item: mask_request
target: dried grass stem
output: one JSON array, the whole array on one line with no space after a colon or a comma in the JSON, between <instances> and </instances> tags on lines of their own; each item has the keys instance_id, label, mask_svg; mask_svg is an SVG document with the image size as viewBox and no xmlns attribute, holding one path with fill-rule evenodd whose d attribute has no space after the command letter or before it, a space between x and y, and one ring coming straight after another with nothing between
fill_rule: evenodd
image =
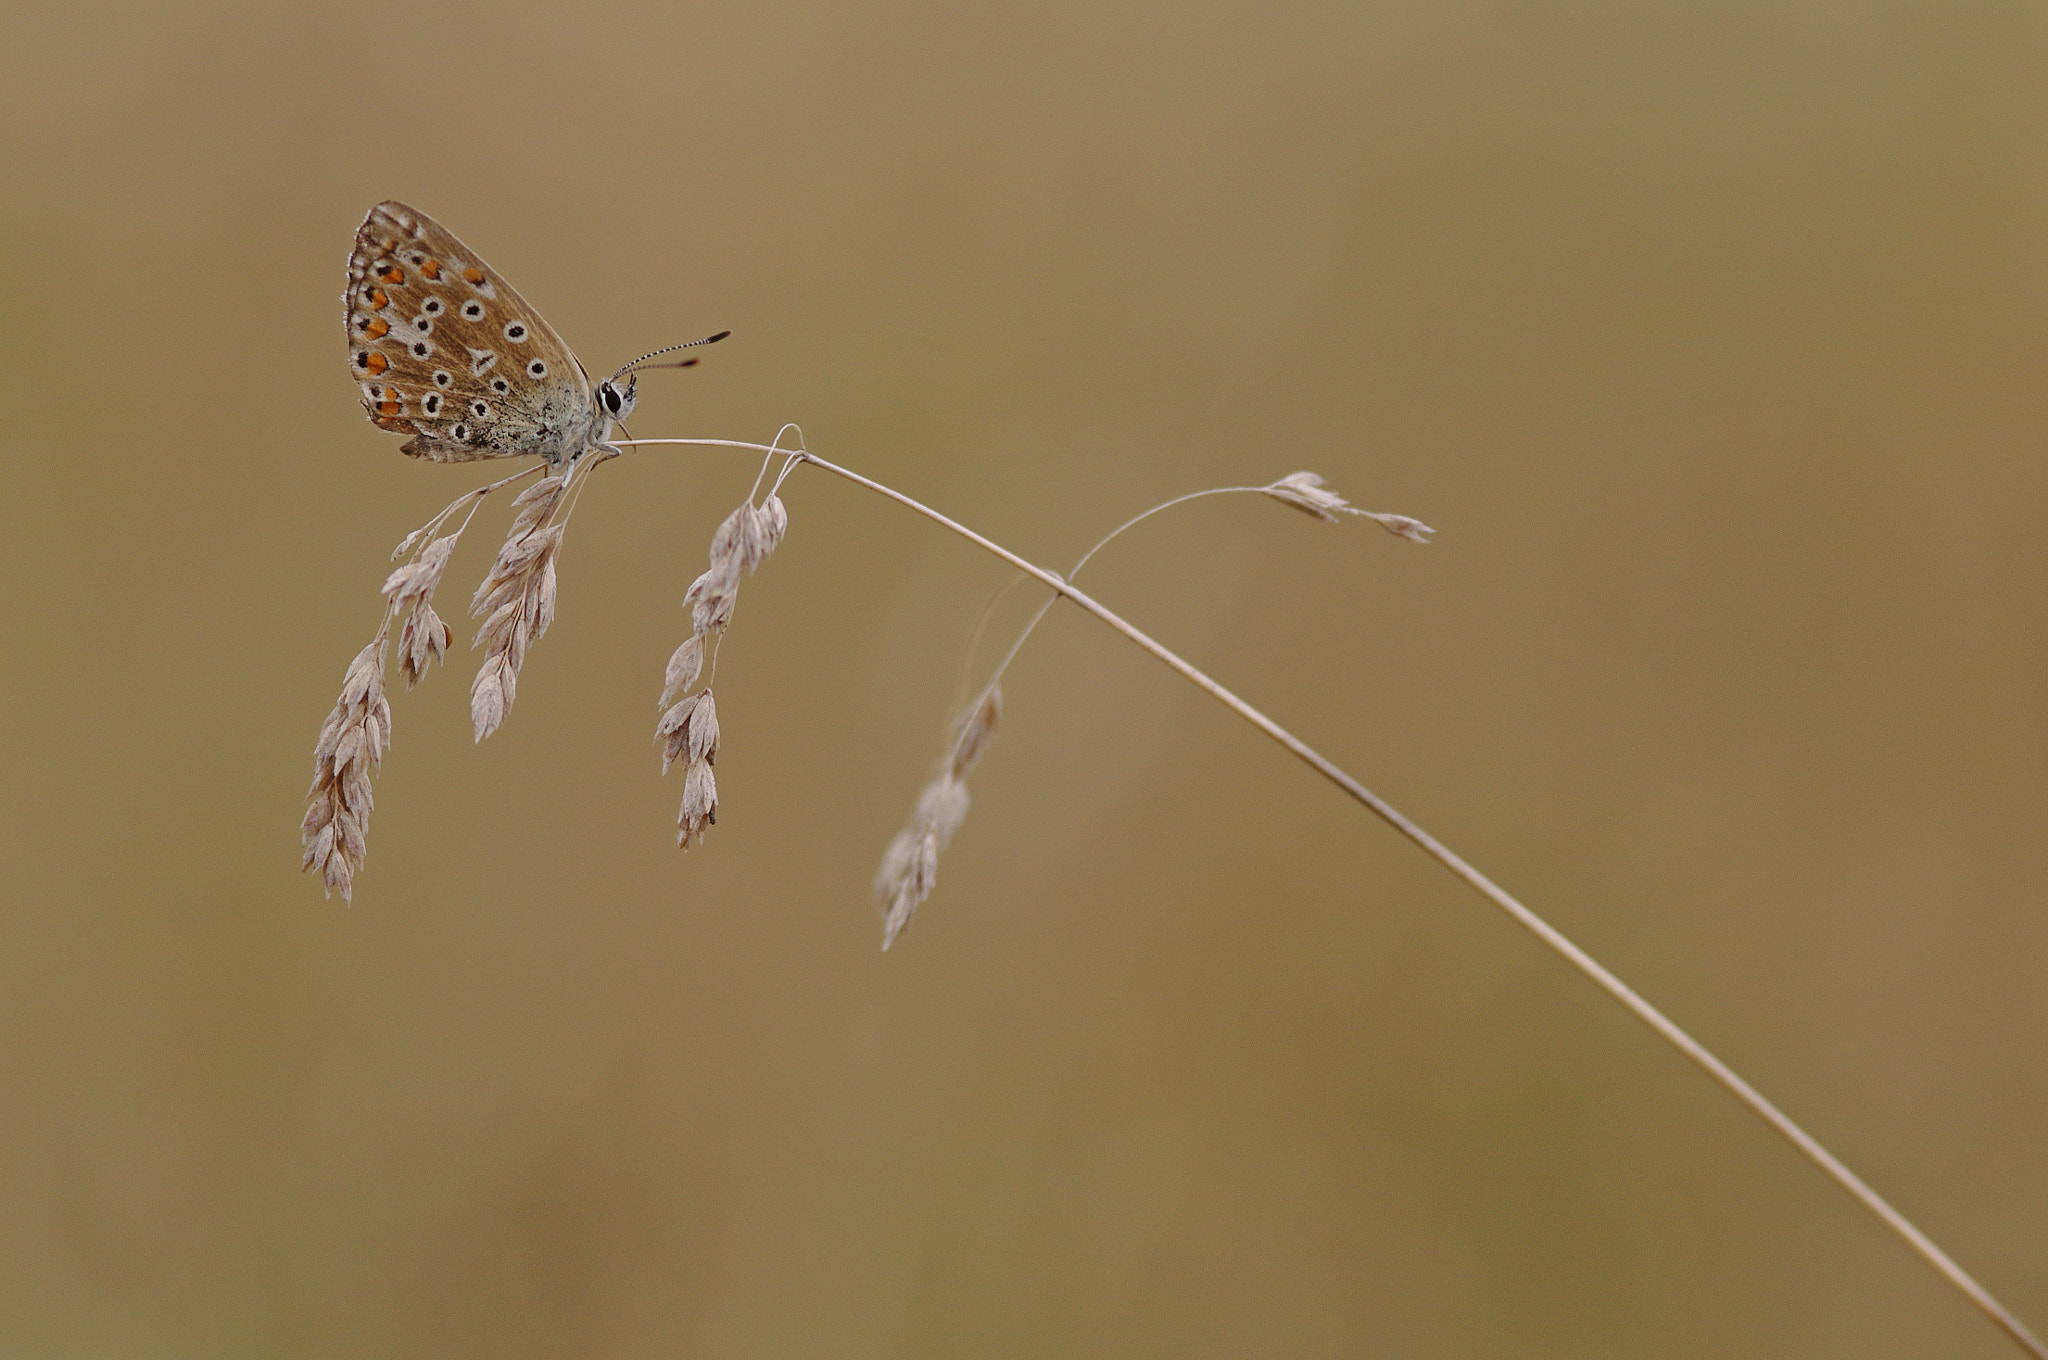
<instances>
[{"instance_id":1,"label":"dried grass stem","mask_svg":"<svg viewBox=\"0 0 2048 1360\"><path fill-rule=\"evenodd\" d=\"M1411 841L1538 938L1702 1070L1855 1199L2030 1355L2048 1360L2048 1347L1916 1226L1801 1127L1694 1038L1526 906L1377 795L1270 718L1060 576L1034 564L902 492L804 451L796 458L893 501L929 519L1031 577L1094 616L1247 721ZM637 443L714 446L782 452L742 441L678 439L633 441ZM921 876L923 842L909 848L917 857L907 872Z\"/></svg>"}]
</instances>

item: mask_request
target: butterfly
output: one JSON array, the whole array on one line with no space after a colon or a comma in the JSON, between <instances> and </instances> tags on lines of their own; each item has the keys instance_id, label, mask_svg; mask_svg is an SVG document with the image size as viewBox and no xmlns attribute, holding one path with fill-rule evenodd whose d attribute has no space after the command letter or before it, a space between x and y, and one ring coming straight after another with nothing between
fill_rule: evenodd
<instances>
[{"instance_id":1,"label":"butterfly","mask_svg":"<svg viewBox=\"0 0 2048 1360\"><path fill-rule=\"evenodd\" d=\"M607 445L612 426L634 409L636 377L617 383L650 354L594 385L568 345L496 271L429 215L394 200L374 206L356 232L343 302L351 365L370 421L382 430L411 436L400 451L438 463L538 455L557 465ZM724 339L728 331L693 345Z\"/></svg>"}]
</instances>

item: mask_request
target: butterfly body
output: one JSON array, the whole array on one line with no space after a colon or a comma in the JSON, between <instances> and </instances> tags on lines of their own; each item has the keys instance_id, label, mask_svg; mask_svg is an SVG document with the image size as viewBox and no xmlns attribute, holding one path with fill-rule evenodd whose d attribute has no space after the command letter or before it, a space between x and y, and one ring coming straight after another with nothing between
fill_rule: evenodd
<instances>
[{"instance_id":1,"label":"butterfly body","mask_svg":"<svg viewBox=\"0 0 2048 1360\"><path fill-rule=\"evenodd\" d=\"M438 463L536 455L558 464L605 445L613 424L633 408L633 384L592 383L572 351L511 286L448 230L417 209L390 200L373 207L356 233L343 300L351 364L370 420L381 429L410 436L402 452Z\"/></svg>"}]
</instances>

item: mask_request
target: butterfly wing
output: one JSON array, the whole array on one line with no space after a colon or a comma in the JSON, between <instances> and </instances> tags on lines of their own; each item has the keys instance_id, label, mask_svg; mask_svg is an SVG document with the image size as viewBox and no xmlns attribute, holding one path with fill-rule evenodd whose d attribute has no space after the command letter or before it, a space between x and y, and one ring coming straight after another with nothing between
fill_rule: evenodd
<instances>
[{"instance_id":1,"label":"butterfly wing","mask_svg":"<svg viewBox=\"0 0 2048 1360\"><path fill-rule=\"evenodd\" d=\"M595 435L590 383L579 362L551 326L489 265L428 215L393 200L374 206L356 233L343 300L352 371L360 385L369 419L381 429L412 436L401 451L413 456L448 462L533 454L557 461L580 454Z\"/></svg>"}]
</instances>

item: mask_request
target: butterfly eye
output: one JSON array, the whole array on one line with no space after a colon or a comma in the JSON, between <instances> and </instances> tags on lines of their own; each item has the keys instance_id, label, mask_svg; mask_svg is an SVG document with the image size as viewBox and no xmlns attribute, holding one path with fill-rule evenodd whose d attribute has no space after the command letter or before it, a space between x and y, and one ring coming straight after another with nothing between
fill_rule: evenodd
<instances>
[{"instance_id":1,"label":"butterfly eye","mask_svg":"<svg viewBox=\"0 0 2048 1360\"><path fill-rule=\"evenodd\" d=\"M521 323L515 321L507 324L504 330L506 338L512 341L521 341L527 337L527 328Z\"/></svg>"},{"instance_id":2,"label":"butterfly eye","mask_svg":"<svg viewBox=\"0 0 2048 1360\"><path fill-rule=\"evenodd\" d=\"M605 406L611 413L618 414L623 404L619 392L607 381L601 388L601 398Z\"/></svg>"},{"instance_id":3,"label":"butterfly eye","mask_svg":"<svg viewBox=\"0 0 2048 1360\"><path fill-rule=\"evenodd\" d=\"M536 359L529 364L527 370L531 376L536 378L545 377L547 370L546 365L543 361Z\"/></svg>"}]
</instances>

